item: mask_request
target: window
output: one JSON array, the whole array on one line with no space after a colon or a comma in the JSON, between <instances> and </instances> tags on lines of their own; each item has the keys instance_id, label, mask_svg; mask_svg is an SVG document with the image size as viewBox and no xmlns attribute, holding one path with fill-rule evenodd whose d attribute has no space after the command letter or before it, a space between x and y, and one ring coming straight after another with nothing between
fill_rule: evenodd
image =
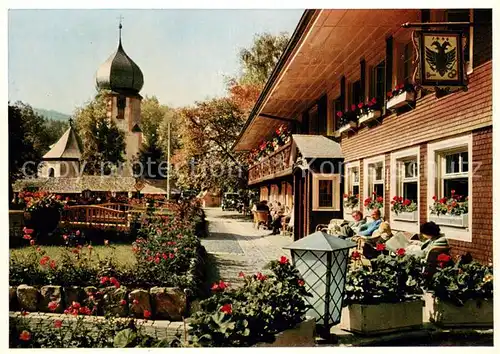
<instances>
[{"instance_id":1,"label":"window","mask_svg":"<svg viewBox=\"0 0 500 354\"><path fill-rule=\"evenodd\" d=\"M364 179L363 183L366 188L363 188L364 193L363 198L364 198L361 202L365 199L369 197L374 198L374 191L377 197L381 197L384 198L385 172L385 155L380 156L364 160ZM384 212L383 208L380 209L382 215Z\"/></svg>"},{"instance_id":2,"label":"window","mask_svg":"<svg viewBox=\"0 0 500 354\"><path fill-rule=\"evenodd\" d=\"M472 223L472 208L473 204L471 199L473 185L471 160L472 148L472 134L449 139L428 145L428 189L427 193L428 207L428 219L439 224L443 233L449 238L470 242L472 235L471 231ZM458 195L458 202L464 203L467 197L468 199L467 212L461 212L458 214L440 216L430 212L434 204L434 195L437 199L444 198L450 198L453 194Z\"/></svg>"},{"instance_id":3,"label":"window","mask_svg":"<svg viewBox=\"0 0 500 354\"><path fill-rule=\"evenodd\" d=\"M308 133L311 134L317 134L319 127L319 121L318 106L316 105L310 109L308 113L309 126L308 129L309 129Z\"/></svg>"},{"instance_id":4,"label":"window","mask_svg":"<svg viewBox=\"0 0 500 354\"><path fill-rule=\"evenodd\" d=\"M397 188L396 195L400 196L413 202L418 203L418 164L416 155L411 157L409 157L397 160Z\"/></svg>"},{"instance_id":5,"label":"window","mask_svg":"<svg viewBox=\"0 0 500 354\"><path fill-rule=\"evenodd\" d=\"M375 164L369 165L370 182L369 186L372 186L371 191L376 192L377 197L378 196L384 196L384 183L383 166L382 162L380 162Z\"/></svg>"},{"instance_id":6,"label":"window","mask_svg":"<svg viewBox=\"0 0 500 354\"><path fill-rule=\"evenodd\" d=\"M48 169L48 177L54 177L55 175L55 169L51 167Z\"/></svg>"},{"instance_id":7,"label":"window","mask_svg":"<svg viewBox=\"0 0 500 354\"><path fill-rule=\"evenodd\" d=\"M334 211L340 211L340 178L338 174L313 174L313 211L319 211L323 210Z\"/></svg>"},{"instance_id":8,"label":"window","mask_svg":"<svg viewBox=\"0 0 500 354\"><path fill-rule=\"evenodd\" d=\"M403 77L404 83L412 83L413 81L413 57L414 53L413 48L413 44L412 42L408 42L408 43L404 45L403 58Z\"/></svg>"},{"instance_id":9,"label":"window","mask_svg":"<svg viewBox=\"0 0 500 354\"><path fill-rule=\"evenodd\" d=\"M124 112L126 105L126 97L121 95L117 97L117 119L124 119Z\"/></svg>"},{"instance_id":10,"label":"window","mask_svg":"<svg viewBox=\"0 0 500 354\"><path fill-rule=\"evenodd\" d=\"M338 112L343 112L343 106L341 101L341 97L337 97L333 102L333 118L335 123L334 125L334 129L335 131L339 129L341 126L340 122L341 120L337 115Z\"/></svg>"},{"instance_id":11,"label":"window","mask_svg":"<svg viewBox=\"0 0 500 354\"><path fill-rule=\"evenodd\" d=\"M378 103L382 103L384 101L385 93L385 61L383 61L372 69L371 82L371 89L370 96L376 98Z\"/></svg>"},{"instance_id":12,"label":"window","mask_svg":"<svg viewBox=\"0 0 500 354\"><path fill-rule=\"evenodd\" d=\"M361 81L359 80L355 82L354 82L351 87L351 98L350 103L353 104L357 105L358 103L362 102L364 98L363 97L361 90Z\"/></svg>"},{"instance_id":13,"label":"window","mask_svg":"<svg viewBox=\"0 0 500 354\"><path fill-rule=\"evenodd\" d=\"M348 166L346 169L347 173L345 174L347 175L346 182L346 193L353 195L359 195L359 184L360 186L359 180L360 176L359 171L359 162L358 164L351 167Z\"/></svg>"}]
</instances>

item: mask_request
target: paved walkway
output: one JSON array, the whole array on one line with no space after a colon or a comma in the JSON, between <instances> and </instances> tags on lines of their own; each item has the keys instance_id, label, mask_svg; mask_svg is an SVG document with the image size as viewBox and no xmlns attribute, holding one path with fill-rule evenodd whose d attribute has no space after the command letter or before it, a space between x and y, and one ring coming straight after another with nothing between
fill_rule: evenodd
<instances>
[{"instance_id":1,"label":"paved walkway","mask_svg":"<svg viewBox=\"0 0 500 354\"><path fill-rule=\"evenodd\" d=\"M219 208L205 208L206 216L209 223L209 237L202 239L202 243L205 247L208 253L214 256L218 269L220 278L235 285L241 284L241 278L237 277L241 271L247 274L253 274L262 270L269 261L277 259L283 255L289 256L289 251L281 249L284 246L292 243L292 238L287 236L273 235L268 235L272 232L268 230L256 230L249 218L245 218L237 212L223 211Z\"/></svg>"}]
</instances>

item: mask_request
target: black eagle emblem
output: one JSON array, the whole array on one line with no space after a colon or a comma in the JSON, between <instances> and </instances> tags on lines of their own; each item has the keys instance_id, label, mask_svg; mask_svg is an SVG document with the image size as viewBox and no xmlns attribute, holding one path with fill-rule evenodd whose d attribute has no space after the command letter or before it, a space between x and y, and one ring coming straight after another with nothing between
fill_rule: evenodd
<instances>
[{"instance_id":1,"label":"black eagle emblem","mask_svg":"<svg viewBox=\"0 0 500 354\"><path fill-rule=\"evenodd\" d=\"M456 60L456 48L454 48L448 52L445 52L447 47L452 46L447 40L441 45L438 41L434 41L430 46L435 47L436 51L432 50L427 47L425 48L426 52L426 59L430 67L433 71L437 71L443 77L448 71L452 70Z\"/></svg>"}]
</instances>

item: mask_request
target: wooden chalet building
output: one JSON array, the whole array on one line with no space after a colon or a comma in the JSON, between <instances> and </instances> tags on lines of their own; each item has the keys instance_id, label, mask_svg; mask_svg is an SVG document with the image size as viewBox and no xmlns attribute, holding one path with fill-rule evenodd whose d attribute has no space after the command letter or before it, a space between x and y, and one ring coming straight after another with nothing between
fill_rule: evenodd
<instances>
[{"instance_id":1,"label":"wooden chalet building","mask_svg":"<svg viewBox=\"0 0 500 354\"><path fill-rule=\"evenodd\" d=\"M249 185L260 191L260 199L279 200L289 207L293 206L295 240L314 232L316 226L333 218L350 218L350 209L344 207L344 194L359 195L357 208L370 215L363 202L375 192L382 205L381 212L393 229L417 233L421 224L430 220L437 222L448 239L455 253L469 252L477 259L484 261L492 260L492 11L487 9L407 10L306 10L262 92L233 148L237 151L259 151L285 126L291 133L291 137L255 159L249 170ZM435 199L451 198L453 193L461 206L467 201L468 208L453 215L438 215L433 211ZM414 203L416 211L396 214L391 209L391 202L397 195ZM356 106L361 103L366 104L361 110Z\"/></svg>"}]
</instances>

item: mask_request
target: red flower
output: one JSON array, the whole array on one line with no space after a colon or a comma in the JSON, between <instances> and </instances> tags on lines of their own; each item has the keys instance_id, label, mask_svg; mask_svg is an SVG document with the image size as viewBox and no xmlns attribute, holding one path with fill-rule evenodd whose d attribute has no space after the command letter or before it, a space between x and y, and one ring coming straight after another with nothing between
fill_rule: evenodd
<instances>
[{"instance_id":1,"label":"red flower","mask_svg":"<svg viewBox=\"0 0 500 354\"><path fill-rule=\"evenodd\" d=\"M376 201L380 203L383 202L383 197L379 196L379 198L378 196L376 200L378 200Z\"/></svg>"},{"instance_id":2,"label":"red flower","mask_svg":"<svg viewBox=\"0 0 500 354\"><path fill-rule=\"evenodd\" d=\"M389 91L387 94L388 99L389 98L393 98L391 97L393 96L392 91Z\"/></svg>"},{"instance_id":3,"label":"red flower","mask_svg":"<svg viewBox=\"0 0 500 354\"><path fill-rule=\"evenodd\" d=\"M212 291L216 291L219 290L219 287L217 283L214 283L211 288Z\"/></svg>"},{"instance_id":4,"label":"red flower","mask_svg":"<svg viewBox=\"0 0 500 354\"><path fill-rule=\"evenodd\" d=\"M377 103L377 99L374 97L373 97L370 102L373 104L376 104Z\"/></svg>"},{"instance_id":5,"label":"red flower","mask_svg":"<svg viewBox=\"0 0 500 354\"><path fill-rule=\"evenodd\" d=\"M62 320L55 320L54 325L55 328L61 328L62 326Z\"/></svg>"},{"instance_id":6,"label":"red flower","mask_svg":"<svg viewBox=\"0 0 500 354\"><path fill-rule=\"evenodd\" d=\"M136 298L135 300L134 298L133 303L135 305L139 304L139 302Z\"/></svg>"},{"instance_id":7,"label":"red flower","mask_svg":"<svg viewBox=\"0 0 500 354\"><path fill-rule=\"evenodd\" d=\"M304 286L305 283L304 280L300 279L298 279L298 285L300 286Z\"/></svg>"},{"instance_id":8,"label":"red flower","mask_svg":"<svg viewBox=\"0 0 500 354\"><path fill-rule=\"evenodd\" d=\"M35 245L35 240L31 239L33 240L30 240L30 245L33 246Z\"/></svg>"},{"instance_id":9,"label":"red flower","mask_svg":"<svg viewBox=\"0 0 500 354\"><path fill-rule=\"evenodd\" d=\"M91 311L88 307L84 306L85 307L80 307L79 311L81 315L82 314L87 315L91 315L92 312Z\"/></svg>"},{"instance_id":10,"label":"red flower","mask_svg":"<svg viewBox=\"0 0 500 354\"><path fill-rule=\"evenodd\" d=\"M37 247L36 251L39 252L41 252L41 248L39 247Z\"/></svg>"},{"instance_id":11,"label":"red flower","mask_svg":"<svg viewBox=\"0 0 500 354\"><path fill-rule=\"evenodd\" d=\"M403 248L399 248L396 253L397 253L398 256L404 256L405 254L405 249Z\"/></svg>"},{"instance_id":12,"label":"red flower","mask_svg":"<svg viewBox=\"0 0 500 354\"><path fill-rule=\"evenodd\" d=\"M120 302L120 306L121 305L123 306L127 304L126 300L122 299Z\"/></svg>"},{"instance_id":13,"label":"red flower","mask_svg":"<svg viewBox=\"0 0 500 354\"><path fill-rule=\"evenodd\" d=\"M289 263L289 261L286 256L281 256L280 261L279 260L280 264L285 264Z\"/></svg>"},{"instance_id":14,"label":"red flower","mask_svg":"<svg viewBox=\"0 0 500 354\"><path fill-rule=\"evenodd\" d=\"M379 251L384 251L386 247L385 244L379 243L378 245L377 243L376 250Z\"/></svg>"},{"instance_id":15,"label":"red flower","mask_svg":"<svg viewBox=\"0 0 500 354\"><path fill-rule=\"evenodd\" d=\"M102 278L101 276L100 283L104 285L105 284L109 281L109 278L107 276L103 276Z\"/></svg>"},{"instance_id":16,"label":"red flower","mask_svg":"<svg viewBox=\"0 0 500 354\"><path fill-rule=\"evenodd\" d=\"M79 236L80 235L80 231L78 229L75 233L76 236Z\"/></svg>"},{"instance_id":17,"label":"red flower","mask_svg":"<svg viewBox=\"0 0 500 354\"><path fill-rule=\"evenodd\" d=\"M354 251L351 256L351 257L353 260L357 260L361 259L361 255L358 251Z\"/></svg>"},{"instance_id":18,"label":"red flower","mask_svg":"<svg viewBox=\"0 0 500 354\"><path fill-rule=\"evenodd\" d=\"M120 284L118 280L116 278L112 277L108 280L116 287L114 288L120 288Z\"/></svg>"},{"instance_id":19,"label":"red flower","mask_svg":"<svg viewBox=\"0 0 500 354\"><path fill-rule=\"evenodd\" d=\"M256 275L256 276L259 281L263 281L267 279L267 276L264 275L260 272L259 271Z\"/></svg>"},{"instance_id":20,"label":"red flower","mask_svg":"<svg viewBox=\"0 0 500 354\"><path fill-rule=\"evenodd\" d=\"M151 312L147 310L144 310L143 314L144 318L150 318L151 316Z\"/></svg>"},{"instance_id":21,"label":"red flower","mask_svg":"<svg viewBox=\"0 0 500 354\"><path fill-rule=\"evenodd\" d=\"M25 234L31 235L34 231L35 230L31 229L25 227L24 226L23 231Z\"/></svg>"},{"instance_id":22,"label":"red flower","mask_svg":"<svg viewBox=\"0 0 500 354\"><path fill-rule=\"evenodd\" d=\"M43 256L40 261L40 265L45 266L50 259L50 257L48 256Z\"/></svg>"},{"instance_id":23,"label":"red flower","mask_svg":"<svg viewBox=\"0 0 500 354\"><path fill-rule=\"evenodd\" d=\"M238 276L242 278L246 277L245 276L245 275L241 270Z\"/></svg>"},{"instance_id":24,"label":"red flower","mask_svg":"<svg viewBox=\"0 0 500 354\"><path fill-rule=\"evenodd\" d=\"M160 263L160 258L159 257L155 257L154 260L155 263L158 264Z\"/></svg>"},{"instance_id":25,"label":"red flower","mask_svg":"<svg viewBox=\"0 0 500 354\"><path fill-rule=\"evenodd\" d=\"M55 260L51 260L50 264L49 265L51 269L55 269L56 267L56 262Z\"/></svg>"},{"instance_id":26,"label":"red flower","mask_svg":"<svg viewBox=\"0 0 500 354\"><path fill-rule=\"evenodd\" d=\"M20 335L20 340L27 341L29 341L31 339L31 335L30 332L26 331L27 330L23 330Z\"/></svg>"},{"instance_id":27,"label":"red flower","mask_svg":"<svg viewBox=\"0 0 500 354\"><path fill-rule=\"evenodd\" d=\"M22 312L21 310L21 315L24 316L28 315L30 313L24 310Z\"/></svg>"},{"instance_id":28,"label":"red flower","mask_svg":"<svg viewBox=\"0 0 500 354\"><path fill-rule=\"evenodd\" d=\"M27 234L26 233L23 237L24 239L29 240L31 239L31 236Z\"/></svg>"},{"instance_id":29,"label":"red flower","mask_svg":"<svg viewBox=\"0 0 500 354\"><path fill-rule=\"evenodd\" d=\"M376 193L378 192L374 191L371 193L376 196L378 194Z\"/></svg>"},{"instance_id":30,"label":"red flower","mask_svg":"<svg viewBox=\"0 0 500 354\"><path fill-rule=\"evenodd\" d=\"M73 302L72 304L72 308L77 309L78 309L82 306L77 302Z\"/></svg>"},{"instance_id":31,"label":"red flower","mask_svg":"<svg viewBox=\"0 0 500 354\"><path fill-rule=\"evenodd\" d=\"M169 256L170 259L172 259L176 256L172 253L170 253Z\"/></svg>"},{"instance_id":32,"label":"red flower","mask_svg":"<svg viewBox=\"0 0 500 354\"><path fill-rule=\"evenodd\" d=\"M448 255L444 253L442 253L438 255L437 260L439 262L444 262L446 263L450 261L451 260L451 256Z\"/></svg>"},{"instance_id":33,"label":"red flower","mask_svg":"<svg viewBox=\"0 0 500 354\"><path fill-rule=\"evenodd\" d=\"M63 239L66 241L68 239L68 235L63 235Z\"/></svg>"},{"instance_id":34,"label":"red flower","mask_svg":"<svg viewBox=\"0 0 500 354\"><path fill-rule=\"evenodd\" d=\"M360 109L365 105L362 103L360 103L356 106Z\"/></svg>"},{"instance_id":35,"label":"red flower","mask_svg":"<svg viewBox=\"0 0 500 354\"><path fill-rule=\"evenodd\" d=\"M339 118L343 116L343 112L340 111L336 113L337 117L339 117Z\"/></svg>"},{"instance_id":36,"label":"red flower","mask_svg":"<svg viewBox=\"0 0 500 354\"><path fill-rule=\"evenodd\" d=\"M405 199L403 203L404 206L407 206L411 204L411 201L407 199Z\"/></svg>"},{"instance_id":37,"label":"red flower","mask_svg":"<svg viewBox=\"0 0 500 354\"><path fill-rule=\"evenodd\" d=\"M456 191L455 190L451 190L451 195L453 196L454 195Z\"/></svg>"},{"instance_id":38,"label":"red flower","mask_svg":"<svg viewBox=\"0 0 500 354\"><path fill-rule=\"evenodd\" d=\"M225 313L226 314L232 314L232 305L230 304L227 304L223 305L220 309L220 311Z\"/></svg>"},{"instance_id":39,"label":"red flower","mask_svg":"<svg viewBox=\"0 0 500 354\"><path fill-rule=\"evenodd\" d=\"M228 284L227 284L222 280L221 279L218 285L219 289L222 290L226 289L228 286Z\"/></svg>"},{"instance_id":40,"label":"red flower","mask_svg":"<svg viewBox=\"0 0 500 354\"><path fill-rule=\"evenodd\" d=\"M436 195L435 195L431 198L435 201L438 199Z\"/></svg>"},{"instance_id":41,"label":"red flower","mask_svg":"<svg viewBox=\"0 0 500 354\"><path fill-rule=\"evenodd\" d=\"M354 104L352 104L351 107L351 111L354 111L356 109L356 105Z\"/></svg>"},{"instance_id":42,"label":"red flower","mask_svg":"<svg viewBox=\"0 0 500 354\"><path fill-rule=\"evenodd\" d=\"M48 306L49 310L54 311L56 310L59 305L60 304L56 301L52 301L50 302L49 302Z\"/></svg>"}]
</instances>

